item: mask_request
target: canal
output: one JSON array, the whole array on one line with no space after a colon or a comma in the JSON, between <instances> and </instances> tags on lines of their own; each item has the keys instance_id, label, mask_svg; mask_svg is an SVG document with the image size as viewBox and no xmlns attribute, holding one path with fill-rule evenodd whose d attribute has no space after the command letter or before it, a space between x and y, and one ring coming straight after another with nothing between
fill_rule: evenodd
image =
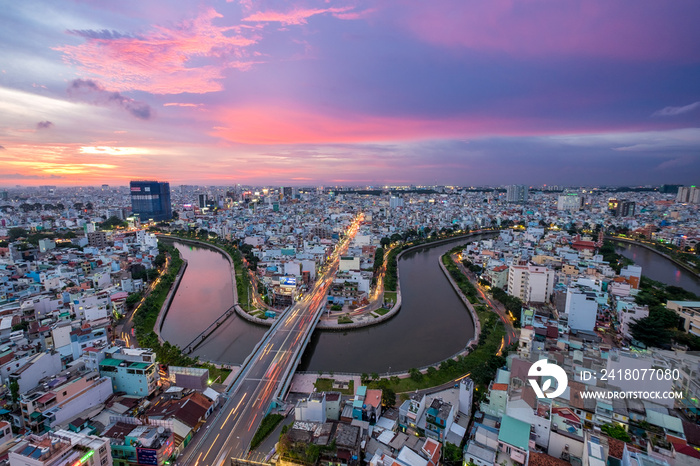
<instances>
[{"instance_id":1,"label":"canal","mask_svg":"<svg viewBox=\"0 0 700 466\"><path fill-rule=\"evenodd\" d=\"M403 303L400 312L394 318L375 326L343 332L315 331L303 356L299 370L319 371L382 373L405 370L430 364L440 361L460 351L473 336L474 324L468 311L450 285L439 266L439 257L464 239L445 244L421 248L405 253L399 261L400 277ZM188 267L163 326L163 338L182 347L224 312L232 303L232 289L228 261L217 252L176 242L175 245L188 262ZM251 353L256 343L261 340L266 328L254 325L234 315L201 346L193 353L203 359L234 364L239 364Z\"/></svg>"},{"instance_id":2,"label":"canal","mask_svg":"<svg viewBox=\"0 0 700 466\"><path fill-rule=\"evenodd\" d=\"M162 326L162 338L181 347L186 345L227 310L233 302L233 289L229 264L222 254L209 248L176 242L173 245L179 250L182 258L188 261L188 266ZM235 364L241 363L252 351L257 342L261 340L267 328L254 325L234 314L206 341L192 354L203 359Z\"/></svg>"},{"instance_id":3,"label":"canal","mask_svg":"<svg viewBox=\"0 0 700 466\"><path fill-rule=\"evenodd\" d=\"M621 242L614 242L615 246L616 252L631 260L636 264L642 267L642 274L653 280L682 288L695 294L700 296L700 279L659 254L644 247L629 243Z\"/></svg>"}]
</instances>

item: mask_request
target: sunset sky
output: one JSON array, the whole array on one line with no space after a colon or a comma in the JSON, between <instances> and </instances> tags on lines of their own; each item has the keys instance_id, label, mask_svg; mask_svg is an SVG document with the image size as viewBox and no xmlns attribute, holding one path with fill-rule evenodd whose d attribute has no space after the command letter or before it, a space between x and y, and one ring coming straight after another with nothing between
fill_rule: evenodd
<instances>
[{"instance_id":1,"label":"sunset sky","mask_svg":"<svg viewBox=\"0 0 700 466\"><path fill-rule=\"evenodd\" d=\"M700 177L700 8L699 0L444 0L304 1L202 0L38 1L3 2L0 17L0 185L126 185L130 179L159 179L175 184L375 185L390 184L551 184L555 185L697 183Z\"/></svg>"}]
</instances>

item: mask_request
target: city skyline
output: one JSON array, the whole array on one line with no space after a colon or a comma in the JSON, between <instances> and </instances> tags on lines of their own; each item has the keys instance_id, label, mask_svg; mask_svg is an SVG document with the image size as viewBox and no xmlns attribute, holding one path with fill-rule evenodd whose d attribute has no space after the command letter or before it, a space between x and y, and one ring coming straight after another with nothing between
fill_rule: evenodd
<instances>
[{"instance_id":1,"label":"city skyline","mask_svg":"<svg viewBox=\"0 0 700 466\"><path fill-rule=\"evenodd\" d=\"M550 184L582 186L605 185L695 184L700 163L700 32L695 25L700 5L686 0L669 5L652 2L531 2L514 5L504 1L381 2L249 2L197 2L120 2L119 6L94 2L25 2L9 5L3 12L0 39L7 50L0 77L0 185L127 185L131 179L161 179L176 185L464 185Z\"/></svg>"}]
</instances>

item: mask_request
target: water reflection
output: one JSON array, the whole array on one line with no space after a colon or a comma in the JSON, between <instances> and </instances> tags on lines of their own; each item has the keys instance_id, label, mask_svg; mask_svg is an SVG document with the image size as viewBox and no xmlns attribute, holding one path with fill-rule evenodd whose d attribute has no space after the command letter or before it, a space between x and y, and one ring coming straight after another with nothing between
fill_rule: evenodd
<instances>
[{"instance_id":1,"label":"water reflection","mask_svg":"<svg viewBox=\"0 0 700 466\"><path fill-rule=\"evenodd\" d=\"M615 245L616 252L632 260L638 265L642 267L642 274L653 280L661 282L666 284L680 287L695 294L700 295L700 280L684 269L682 269L672 262L655 252L640 246L628 243L616 242Z\"/></svg>"}]
</instances>

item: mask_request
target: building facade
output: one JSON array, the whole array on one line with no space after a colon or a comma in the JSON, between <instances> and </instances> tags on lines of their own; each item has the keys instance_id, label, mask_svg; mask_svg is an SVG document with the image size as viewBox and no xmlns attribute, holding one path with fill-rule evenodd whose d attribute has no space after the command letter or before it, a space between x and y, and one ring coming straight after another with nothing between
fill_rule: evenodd
<instances>
[{"instance_id":1,"label":"building facade","mask_svg":"<svg viewBox=\"0 0 700 466\"><path fill-rule=\"evenodd\" d=\"M132 210L133 215L138 215L141 221L147 221L150 219L157 221L168 220L172 218L172 212L170 196L170 188L168 182L149 181L130 181L130 187Z\"/></svg>"},{"instance_id":2,"label":"building facade","mask_svg":"<svg viewBox=\"0 0 700 466\"><path fill-rule=\"evenodd\" d=\"M509 185L506 189L506 196L507 202L512 203L517 203L522 204L527 203L528 199L528 187L524 185Z\"/></svg>"}]
</instances>

